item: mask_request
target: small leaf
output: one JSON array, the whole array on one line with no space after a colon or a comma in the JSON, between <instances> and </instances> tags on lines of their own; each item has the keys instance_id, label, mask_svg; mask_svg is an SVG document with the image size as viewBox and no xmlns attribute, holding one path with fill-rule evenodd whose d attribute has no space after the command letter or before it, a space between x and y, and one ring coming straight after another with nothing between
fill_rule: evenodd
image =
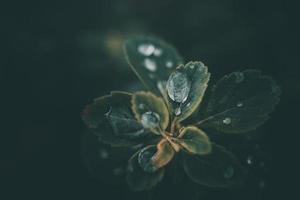
<instances>
[{"instance_id":1,"label":"small leaf","mask_svg":"<svg viewBox=\"0 0 300 200\"><path fill-rule=\"evenodd\" d=\"M253 130L265 122L268 118L269 113L273 110L274 106L279 102L279 96L281 92L278 86L270 77L261 75L260 71L252 70L247 70L242 72L234 72L224 77L220 80L212 87L206 108L204 111L204 119L198 122L198 126L205 127L210 127L222 132L231 133L241 133Z\"/></svg>"},{"instance_id":2,"label":"small leaf","mask_svg":"<svg viewBox=\"0 0 300 200\"><path fill-rule=\"evenodd\" d=\"M174 157L174 153L175 153L172 147L167 140L163 139L158 143L158 145L157 146L153 145L148 146L141 150L139 154L138 160L140 165L144 170L144 171L152 173L163 167L169 163L172 159Z\"/></svg>"},{"instance_id":3,"label":"small leaf","mask_svg":"<svg viewBox=\"0 0 300 200\"><path fill-rule=\"evenodd\" d=\"M85 123L91 130L94 133L104 142L116 146L129 146L138 144L152 134L147 134L148 131L144 130L143 126L134 118L134 115L131 110L131 101L132 95L128 93L122 92L112 92L111 95L107 95L94 100L94 103L86 107L82 114L82 118Z\"/></svg>"},{"instance_id":4,"label":"small leaf","mask_svg":"<svg viewBox=\"0 0 300 200\"><path fill-rule=\"evenodd\" d=\"M243 178L245 175L245 171L233 154L227 151L222 147L213 144L211 153L206 155L196 155L184 154L183 161L184 170L191 179L195 182L199 184L211 187L229 187L236 186L242 183Z\"/></svg>"},{"instance_id":5,"label":"small leaf","mask_svg":"<svg viewBox=\"0 0 300 200\"><path fill-rule=\"evenodd\" d=\"M163 100L160 98L149 92L136 92L138 93L134 93L132 100L132 109L134 113L137 120L143 124L145 128L152 129L159 128L163 130L165 130L167 127L169 123L169 116L167 108Z\"/></svg>"},{"instance_id":6,"label":"small leaf","mask_svg":"<svg viewBox=\"0 0 300 200\"><path fill-rule=\"evenodd\" d=\"M131 189L138 191L148 190L150 189L159 183L162 179L164 175L164 168L160 168L160 169L152 173L147 172L141 168L141 167L138 160L139 154L140 153L136 153L129 161L128 165L127 176L127 181Z\"/></svg>"},{"instance_id":7,"label":"small leaf","mask_svg":"<svg viewBox=\"0 0 300 200\"><path fill-rule=\"evenodd\" d=\"M187 118L197 109L200 104L206 89L210 77L210 73L208 73L208 69L203 63L199 62L190 62L185 65L179 66L170 76L168 80L166 88L168 93L169 105L171 108L172 112L176 117L178 122L179 122Z\"/></svg>"},{"instance_id":8,"label":"small leaf","mask_svg":"<svg viewBox=\"0 0 300 200\"><path fill-rule=\"evenodd\" d=\"M178 65L183 63L182 59L174 48L168 44L158 39L150 37L135 36L127 40L124 45L124 49L126 56L128 62L131 67L135 73L148 89L156 93L156 94L160 94L160 90L158 89L158 85L163 82L167 81L170 74Z\"/></svg>"},{"instance_id":9,"label":"small leaf","mask_svg":"<svg viewBox=\"0 0 300 200\"><path fill-rule=\"evenodd\" d=\"M180 138L175 141L179 144L187 151L192 154L204 155L210 153L211 151L211 144L208 136L201 130L196 127L192 126L187 126L189 127L184 128L182 132L180 133L179 137Z\"/></svg>"}]
</instances>

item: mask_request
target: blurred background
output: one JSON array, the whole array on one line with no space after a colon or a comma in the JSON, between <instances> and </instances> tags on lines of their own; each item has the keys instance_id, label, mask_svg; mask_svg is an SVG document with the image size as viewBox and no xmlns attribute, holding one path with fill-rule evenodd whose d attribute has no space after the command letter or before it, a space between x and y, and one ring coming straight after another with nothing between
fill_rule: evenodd
<instances>
[{"instance_id":1,"label":"blurred background","mask_svg":"<svg viewBox=\"0 0 300 200\"><path fill-rule=\"evenodd\" d=\"M2 123L0 133L0 199L38 198L44 199L145 199L148 194L130 192L124 183L123 169L111 168L111 156L104 147L85 146L85 140L96 141L85 133L85 128L79 115L86 104L92 102L93 98L106 94L113 90L133 90L140 87L136 78L124 61L121 45L125 37L134 33L157 36L174 45L186 60L202 60L208 67L213 76L212 82L233 71L251 68L256 68L273 77L283 89L281 101L271 116L270 120L259 130L259 137L249 138L240 144L244 149L236 153L244 164L252 170L255 178L242 190L219 190L203 189L203 199L281 199L298 193L298 174L297 135L299 131L296 127L299 117L296 112L300 100L298 28L299 24L299 6L291 1L277 0L197 0L193 1L167 0L120 0L54 1L10 1L4 3L2 14L1 33L3 34L0 78L3 82L1 101ZM90 166L85 163L87 155L96 157ZM166 198L174 196L172 189Z\"/></svg>"}]
</instances>

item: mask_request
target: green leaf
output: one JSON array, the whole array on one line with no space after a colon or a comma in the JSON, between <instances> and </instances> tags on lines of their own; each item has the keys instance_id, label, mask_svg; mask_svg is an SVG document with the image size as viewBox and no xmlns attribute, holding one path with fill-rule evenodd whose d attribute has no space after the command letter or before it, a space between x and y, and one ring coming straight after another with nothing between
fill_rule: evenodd
<instances>
[{"instance_id":1,"label":"green leaf","mask_svg":"<svg viewBox=\"0 0 300 200\"><path fill-rule=\"evenodd\" d=\"M122 92L112 92L111 95L107 95L94 100L94 103L86 107L82 114L82 118L88 128L100 138L104 142L116 146L129 146L138 144L142 142L147 137L151 135L143 127L134 117L134 115L131 110L131 101L132 95L128 93Z\"/></svg>"},{"instance_id":2,"label":"green leaf","mask_svg":"<svg viewBox=\"0 0 300 200\"><path fill-rule=\"evenodd\" d=\"M172 112L176 116L176 120L179 122L187 118L197 109L201 102L207 86L210 77L210 73L208 73L208 69L203 63L199 62L190 62L185 65L179 66L170 76L167 83L166 88L167 89L169 106Z\"/></svg>"},{"instance_id":3,"label":"green leaf","mask_svg":"<svg viewBox=\"0 0 300 200\"><path fill-rule=\"evenodd\" d=\"M201 155L209 154L211 151L211 143L208 136L201 130L196 127L192 126L187 126L189 127L184 128L182 132L180 134L178 138L179 139L174 140L188 152L192 154L196 154Z\"/></svg>"},{"instance_id":4,"label":"green leaf","mask_svg":"<svg viewBox=\"0 0 300 200\"><path fill-rule=\"evenodd\" d=\"M158 170L166 165L171 161L174 156L175 153L172 147L167 140L163 139L158 143L157 147L156 145L150 145L142 149L139 154L138 160L140 165L143 169L144 171L152 173Z\"/></svg>"},{"instance_id":5,"label":"green leaf","mask_svg":"<svg viewBox=\"0 0 300 200\"><path fill-rule=\"evenodd\" d=\"M269 113L273 110L275 105L279 102L279 96L281 92L278 86L270 77L261 75L260 71L252 70L247 70L242 72L234 72L224 77L213 86L210 92L210 97L206 108L204 111L204 116L203 120L199 121L197 125L200 127L210 127L219 131L229 133L243 133L255 129L266 121L269 117Z\"/></svg>"},{"instance_id":6,"label":"green leaf","mask_svg":"<svg viewBox=\"0 0 300 200\"><path fill-rule=\"evenodd\" d=\"M132 110L134 113L137 120L142 123L145 128L150 129L160 128L160 129L164 130L168 127L169 121L169 115L168 110L163 100L160 98L149 92L138 92L133 94L132 103Z\"/></svg>"},{"instance_id":7,"label":"green leaf","mask_svg":"<svg viewBox=\"0 0 300 200\"><path fill-rule=\"evenodd\" d=\"M135 73L146 87L157 94L160 94L160 90L158 89L158 85L167 80L170 74L178 65L184 63L181 57L173 47L166 43L158 39L151 37L134 36L128 39L124 44L124 51L128 62L131 67Z\"/></svg>"},{"instance_id":8,"label":"green leaf","mask_svg":"<svg viewBox=\"0 0 300 200\"><path fill-rule=\"evenodd\" d=\"M237 186L237 185L242 184L243 179L245 175L245 171L233 154L229 152L222 147L213 144L211 153L206 155L196 155L184 154L183 159L183 163L184 169L188 176L195 182L199 184L211 187L221 187L221 188Z\"/></svg>"},{"instance_id":9,"label":"green leaf","mask_svg":"<svg viewBox=\"0 0 300 200\"><path fill-rule=\"evenodd\" d=\"M139 153L136 153L129 161L128 165L127 176L126 178L129 185L131 189L138 191L148 190L150 189L159 183L162 179L164 175L164 168L160 168L160 169L152 173L147 172L143 169L141 167L138 160L139 156Z\"/></svg>"}]
</instances>

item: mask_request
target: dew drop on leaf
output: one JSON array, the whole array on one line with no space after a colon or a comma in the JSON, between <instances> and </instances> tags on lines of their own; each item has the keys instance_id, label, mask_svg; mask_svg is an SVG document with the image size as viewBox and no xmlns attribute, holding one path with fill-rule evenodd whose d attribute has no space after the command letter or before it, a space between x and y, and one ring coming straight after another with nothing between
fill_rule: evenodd
<instances>
[{"instance_id":1,"label":"dew drop on leaf","mask_svg":"<svg viewBox=\"0 0 300 200\"><path fill-rule=\"evenodd\" d=\"M145 109L145 105L144 104L140 104L138 105L139 109Z\"/></svg>"},{"instance_id":2,"label":"dew drop on leaf","mask_svg":"<svg viewBox=\"0 0 300 200\"><path fill-rule=\"evenodd\" d=\"M227 125L231 124L231 118L228 117L224 119L223 122L223 123Z\"/></svg>"},{"instance_id":3,"label":"dew drop on leaf","mask_svg":"<svg viewBox=\"0 0 300 200\"><path fill-rule=\"evenodd\" d=\"M177 116L181 114L181 108L179 107L175 109L175 115Z\"/></svg>"},{"instance_id":4,"label":"dew drop on leaf","mask_svg":"<svg viewBox=\"0 0 300 200\"><path fill-rule=\"evenodd\" d=\"M155 48L154 52L152 53L156 56L161 56L162 54L162 49L158 48Z\"/></svg>"},{"instance_id":5,"label":"dew drop on leaf","mask_svg":"<svg viewBox=\"0 0 300 200\"><path fill-rule=\"evenodd\" d=\"M249 163L249 165L253 164L253 157L251 156L249 156L246 161L248 165Z\"/></svg>"},{"instance_id":6,"label":"dew drop on leaf","mask_svg":"<svg viewBox=\"0 0 300 200\"><path fill-rule=\"evenodd\" d=\"M147 57L144 61L144 64L145 68L152 72L156 71L157 67L156 63L154 63L156 62L148 58Z\"/></svg>"},{"instance_id":7,"label":"dew drop on leaf","mask_svg":"<svg viewBox=\"0 0 300 200\"><path fill-rule=\"evenodd\" d=\"M141 117L141 121L142 125L146 128L155 128L159 126L159 123L160 119L159 115L153 112L149 111L147 112L145 112Z\"/></svg>"},{"instance_id":8,"label":"dew drop on leaf","mask_svg":"<svg viewBox=\"0 0 300 200\"><path fill-rule=\"evenodd\" d=\"M230 166L226 168L224 172L224 178L228 179L232 177L234 175L234 171L233 167Z\"/></svg>"},{"instance_id":9,"label":"dew drop on leaf","mask_svg":"<svg viewBox=\"0 0 300 200\"><path fill-rule=\"evenodd\" d=\"M170 98L174 101L180 103L182 103L186 101L189 94L190 88L190 83L187 77L184 73L179 72L175 71L177 72L172 73L169 78L167 82L167 91Z\"/></svg>"},{"instance_id":10,"label":"dew drop on leaf","mask_svg":"<svg viewBox=\"0 0 300 200\"><path fill-rule=\"evenodd\" d=\"M238 104L237 102L237 107L242 107L244 105L242 104L244 103L240 102Z\"/></svg>"},{"instance_id":11,"label":"dew drop on leaf","mask_svg":"<svg viewBox=\"0 0 300 200\"><path fill-rule=\"evenodd\" d=\"M173 63L172 61L167 61L166 64L167 69L168 68L172 68L174 64Z\"/></svg>"},{"instance_id":12,"label":"dew drop on leaf","mask_svg":"<svg viewBox=\"0 0 300 200\"><path fill-rule=\"evenodd\" d=\"M149 160L151 160L153 155L156 152L153 152L146 148L142 149L144 150L141 150L138 156L138 161L141 166L143 166L143 169L147 172L151 172L149 173L156 171L157 169L154 164L153 166L150 161L149 163Z\"/></svg>"},{"instance_id":13,"label":"dew drop on leaf","mask_svg":"<svg viewBox=\"0 0 300 200\"><path fill-rule=\"evenodd\" d=\"M155 49L154 45L150 44L142 44L138 46L138 52L145 56L149 56L153 54L155 50Z\"/></svg>"}]
</instances>

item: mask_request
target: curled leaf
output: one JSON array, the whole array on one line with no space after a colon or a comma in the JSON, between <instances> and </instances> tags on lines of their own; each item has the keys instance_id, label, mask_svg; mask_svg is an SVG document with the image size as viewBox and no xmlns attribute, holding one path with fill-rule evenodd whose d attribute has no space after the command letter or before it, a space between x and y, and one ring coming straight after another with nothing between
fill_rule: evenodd
<instances>
[{"instance_id":1,"label":"curled leaf","mask_svg":"<svg viewBox=\"0 0 300 200\"><path fill-rule=\"evenodd\" d=\"M192 126L187 126L189 127L184 128L182 132L180 134L178 139L176 139L176 142L181 146L188 152L192 154L196 154L201 155L209 154L211 151L211 143L208 136L201 130L196 127Z\"/></svg>"},{"instance_id":2,"label":"curled leaf","mask_svg":"<svg viewBox=\"0 0 300 200\"><path fill-rule=\"evenodd\" d=\"M158 145L157 146L153 145L148 146L141 150L139 154L138 160L140 165L146 172L150 172L150 173L154 172L168 164L172 159L174 155L174 151L172 147L167 140L163 139L158 143Z\"/></svg>"},{"instance_id":3,"label":"curled leaf","mask_svg":"<svg viewBox=\"0 0 300 200\"><path fill-rule=\"evenodd\" d=\"M82 118L85 123L90 130L98 136L103 142L108 143L115 146L129 146L138 144L152 134L146 134L148 133L138 121L134 117L134 115L131 110L131 102L132 95L128 93L122 92L112 92L111 95L107 95L94 100L94 103L86 107L82 114Z\"/></svg>"},{"instance_id":4,"label":"curled leaf","mask_svg":"<svg viewBox=\"0 0 300 200\"><path fill-rule=\"evenodd\" d=\"M124 49L127 60L129 64L135 73L148 89L156 93L157 94L161 94L158 85L162 82L167 81L170 74L178 65L183 63L182 58L172 46L158 39L151 37L136 36L128 39L124 44Z\"/></svg>"},{"instance_id":5,"label":"curled leaf","mask_svg":"<svg viewBox=\"0 0 300 200\"><path fill-rule=\"evenodd\" d=\"M201 62L190 62L185 65L179 66L170 76L167 83L166 87L168 95L169 105L171 111L176 117L178 122L182 121L190 116L197 109L200 104L206 89L210 77L210 73L208 73L207 67Z\"/></svg>"},{"instance_id":6,"label":"curled leaf","mask_svg":"<svg viewBox=\"0 0 300 200\"><path fill-rule=\"evenodd\" d=\"M164 168L161 168L154 172L150 173L145 171L141 166L139 162L139 153L136 153L129 161L128 165L127 176L126 178L129 185L131 189L138 191L148 190L150 189L159 183L162 179L164 175Z\"/></svg>"},{"instance_id":7,"label":"curled leaf","mask_svg":"<svg viewBox=\"0 0 300 200\"><path fill-rule=\"evenodd\" d=\"M160 128L160 129L164 130L167 128L169 121L169 114L166 106L163 100L160 98L149 92L138 92L133 94L132 103L132 111L134 112L135 116L135 117L145 128L150 129Z\"/></svg>"},{"instance_id":8,"label":"curled leaf","mask_svg":"<svg viewBox=\"0 0 300 200\"><path fill-rule=\"evenodd\" d=\"M245 175L245 171L233 154L229 152L222 147L217 145L213 145L211 153L206 155L196 155L184 154L183 159L183 166L186 173L193 181L199 184L211 187L223 187L221 188L236 186L243 183L242 182Z\"/></svg>"},{"instance_id":9,"label":"curled leaf","mask_svg":"<svg viewBox=\"0 0 300 200\"><path fill-rule=\"evenodd\" d=\"M231 133L243 133L254 129L261 125L269 118L269 114L279 101L279 96L281 92L278 86L270 77L261 75L260 71L254 70L248 70L241 72L234 72L224 77L215 84L210 91L210 97L209 97L206 109L204 109L204 113L200 113L199 116L205 116L202 120L198 122L198 126L212 128L222 132Z\"/></svg>"}]
</instances>

